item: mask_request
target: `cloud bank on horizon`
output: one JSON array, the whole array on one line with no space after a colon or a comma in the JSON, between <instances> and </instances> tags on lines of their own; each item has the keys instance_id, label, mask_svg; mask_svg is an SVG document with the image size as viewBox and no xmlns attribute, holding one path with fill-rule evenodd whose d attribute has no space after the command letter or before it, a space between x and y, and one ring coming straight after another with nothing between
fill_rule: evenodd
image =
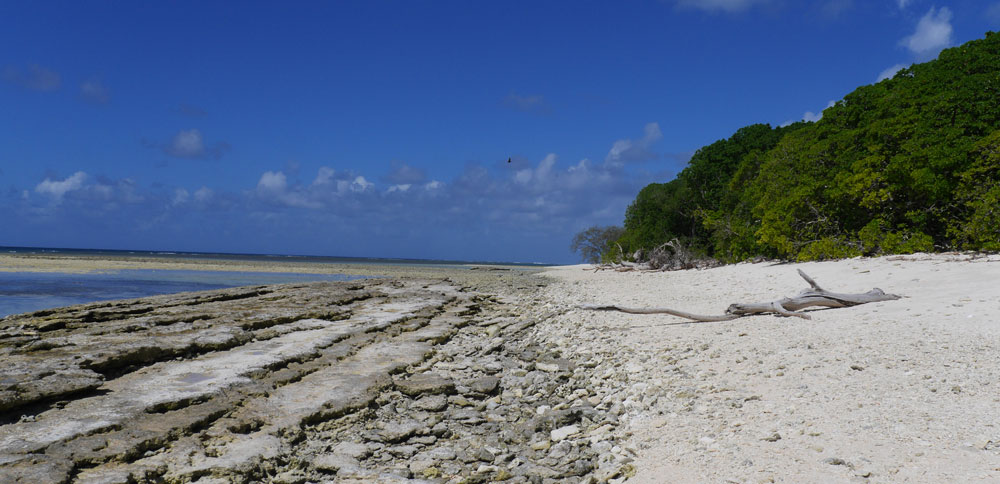
<instances>
[{"instance_id":1,"label":"cloud bank on horizon","mask_svg":"<svg viewBox=\"0 0 1000 484\"><path fill-rule=\"evenodd\" d=\"M621 215L638 190L653 179L667 179L669 173L625 172L622 163L656 157L652 146L658 138L657 123L649 123L642 138L617 140L602 164L583 159L565 166L558 165L558 156L552 152L534 164L521 158L518 163L470 164L451 180L428 179L421 169L396 161L379 184L362 174L321 165L314 175L302 179L279 169L262 172L256 184L237 191L219 191L209 187L140 187L131 179L98 178L81 170L63 177L47 177L30 190L8 192L3 204L13 209L12 225L25 227L58 219L63 231L86 226L93 233L114 234L120 248L151 247L164 229L189 242L172 248L176 250L225 250L226 239L244 239L243 252L269 252L283 239L293 253L320 254L330 242L351 248L344 255L408 257L415 248L429 249L427 257L466 260L491 260L489 253L510 253L504 260L527 262L561 261L557 252L538 258L537 245L554 233L569 234L580 229L581 221L608 224L620 223ZM58 246L62 231L45 240L47 246ZM191 224L190 220L202 220L213 225ZM478 239L483 233L490 234L488 243ZM417 247L397 246L404 241Z\"/></svg>"},{"instance_id":2,"label":"cloud bank on horizon","mask_svg":"<svg viewBox=\"0 0 1000 484\"><path fill-rule=\"evenodd\" d=\"M281 253L574 263L567 246L573 233L591 225L621 224L627 206L645 184L669 181L698 148L751 123L818 122L824 109L858 85L890 78L912 63L934 59L941 50L982 35L983 28L1000 27L1000 2L945 4L928 0L826 0L809 5L772 0L662 0L642 4L584 10L524 3L516 8L408 6L390 14L356 5L302 7L293 13L258 6L235 12L192 3L204 14L195 20L165 5L154 13L125 8L96 12L67 3L62 16L23 4L8 7L10 17L29 19L0 34L0 42L24 47L0 63L0 104L8 108L0 120L0 207L6 229L0 233L0 245ZM89 24L107 26L100 36L81 36ZM55 34L45 38L28 25L48 25ZM175 25L184 25L190 35L176 36Z\"/></svg>"}]
</instances>

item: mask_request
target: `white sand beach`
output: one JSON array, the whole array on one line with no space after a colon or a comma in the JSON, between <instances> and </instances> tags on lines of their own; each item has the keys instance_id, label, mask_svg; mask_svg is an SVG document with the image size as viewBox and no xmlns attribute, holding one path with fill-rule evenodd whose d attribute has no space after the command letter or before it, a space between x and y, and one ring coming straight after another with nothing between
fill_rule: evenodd
<instances>
[{"instance_id":1,"label":"white sand beach","mask_svg":"<svg viewBox=\"0 0 1000 484\"><path fill-rule=\"evenodd\" d=\"M620 402L629 442L623 452L635 452L635 474L630 483L739 482L1000 482L1000 258L957 254L917 255L796 264L740 264L705 270L650 273L583 270L591 266L554 267L544 273L558 282L546 288L553 304L614 304L638 307L668 307L701 314L721 314L731 302L770 302L809 287L795 272L800 268L829 291L856 293L876 287L906 298L846 308L809 311L813 320L759 315L718 323L688 323L676 317L572 310L552 321L548 336L570 355L601 358L595 377L614 381L621 394L603 399L604 403Z\"/></svg>"}]
</instances>

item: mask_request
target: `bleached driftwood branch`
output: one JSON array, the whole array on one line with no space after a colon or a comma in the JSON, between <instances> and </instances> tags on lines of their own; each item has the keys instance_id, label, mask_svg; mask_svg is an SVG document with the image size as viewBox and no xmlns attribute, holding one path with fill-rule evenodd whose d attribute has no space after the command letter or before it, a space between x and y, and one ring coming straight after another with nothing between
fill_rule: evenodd
<instances>
[{"instance_id":1,"label":"bleached driftwood branch","mask_svg":"<svg viewBox=\"0 0 1000 484\"><path fill-rule=\"evenodd\" d=\"M811 315L799 311L809 307L825 307L832 308L849 307L867 303L901 299L902 296L886 293L879 288L875 288L865 293L849 294L831 292L822 288L810 277L801 270L798 270L799 275L805 279L811 288L803 290L795 297L760 303L736 303L729 306L724 315L698 315L667 308L632 308L614 305L581 305L579 309L610 311L617 311L634 314L667 314L700 322L727 321L750 315L772 313L784 316L790 316L811 319Z\"/></svg>"}]
</instances>

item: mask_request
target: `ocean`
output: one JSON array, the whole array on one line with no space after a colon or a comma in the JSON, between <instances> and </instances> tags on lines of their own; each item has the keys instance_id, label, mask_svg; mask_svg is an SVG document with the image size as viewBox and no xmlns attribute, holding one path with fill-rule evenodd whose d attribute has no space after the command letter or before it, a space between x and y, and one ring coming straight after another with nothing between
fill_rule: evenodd
<instances>
[{"instance_id":1,"label":"ocean","mask_svg":"<svg viewBox=\"0 0 1000 484\"><path fill-rule=\"evenodd\" d=\"M356 279L362 277L339 274L326 274L176 270L119 270L102 273L0 272L0 317L51 308L98 301L144 297L156 295L254 285L317 281L339 281ZM134 257L165 260L190 259L257 262L262 261L276 261L292 263L318 263L440 266L445 267L458 267L479 262L386 258L372 258L288 255L182 252L4 247L0 246L0 253L64 255L119 258ZM541 266L546 264L501 263L500 265Z\"/></svg>"},{"instance_id":2,"label":"ocean","mask_svg":"<svg viewBox=\"0 0 1000 484\"><path fill-rule=\"evenodd\" d=\"M19 254L33 254L70 255L94 257L137 257L169 260L174 259L189 259L257 262L262 261L275 261L297 263L378 264L404 265L459 266L467 264L482 264L543 267L552 264L540 263L437 260L429 259L387 258L352 257L297 255L198 252L91 249L49 248L0 246L0 253Z\"/></svg>"},{"instance_id":3,"label":"ocean","mask_svg":"<svg viewBox=\"0 0 1000 484\"><path fill-rule=\"evenodd\" d=\"M317 281L339 281L355 279L362 277L337 274L311 274L256 272L233 272L178 270L119 270L106 273L12 272L0 272L0 317L45 309L98 301L135 298L174 293L218 289L251 285Z\"/></svg>"}]
</instances>

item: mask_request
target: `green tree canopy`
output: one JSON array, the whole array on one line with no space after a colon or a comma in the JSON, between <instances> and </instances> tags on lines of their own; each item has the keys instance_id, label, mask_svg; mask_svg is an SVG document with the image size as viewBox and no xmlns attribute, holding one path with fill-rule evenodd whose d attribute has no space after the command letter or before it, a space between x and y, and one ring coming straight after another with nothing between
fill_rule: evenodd
<instances>
[{"instance_id":1,"label":"green tree canopy","mask_svg":"<svg viewBox=\"0 0 1000 484\"><path fill-rule=\"evenodd\" d=\"M904 68L892 78L856 89L826 110L818 122L802 122L779 128L757 123L740 129L730 137L699 149L673 182L650 184L641 191L625 213L625 232L618 241L628 251L652 248L676 238L705 255L732 261L759 256L810 259L936 250L1000 250L1000 42L1000 35L990 32L982 39L943 51L936 60Z\"/></svg>"}]
</instances>

